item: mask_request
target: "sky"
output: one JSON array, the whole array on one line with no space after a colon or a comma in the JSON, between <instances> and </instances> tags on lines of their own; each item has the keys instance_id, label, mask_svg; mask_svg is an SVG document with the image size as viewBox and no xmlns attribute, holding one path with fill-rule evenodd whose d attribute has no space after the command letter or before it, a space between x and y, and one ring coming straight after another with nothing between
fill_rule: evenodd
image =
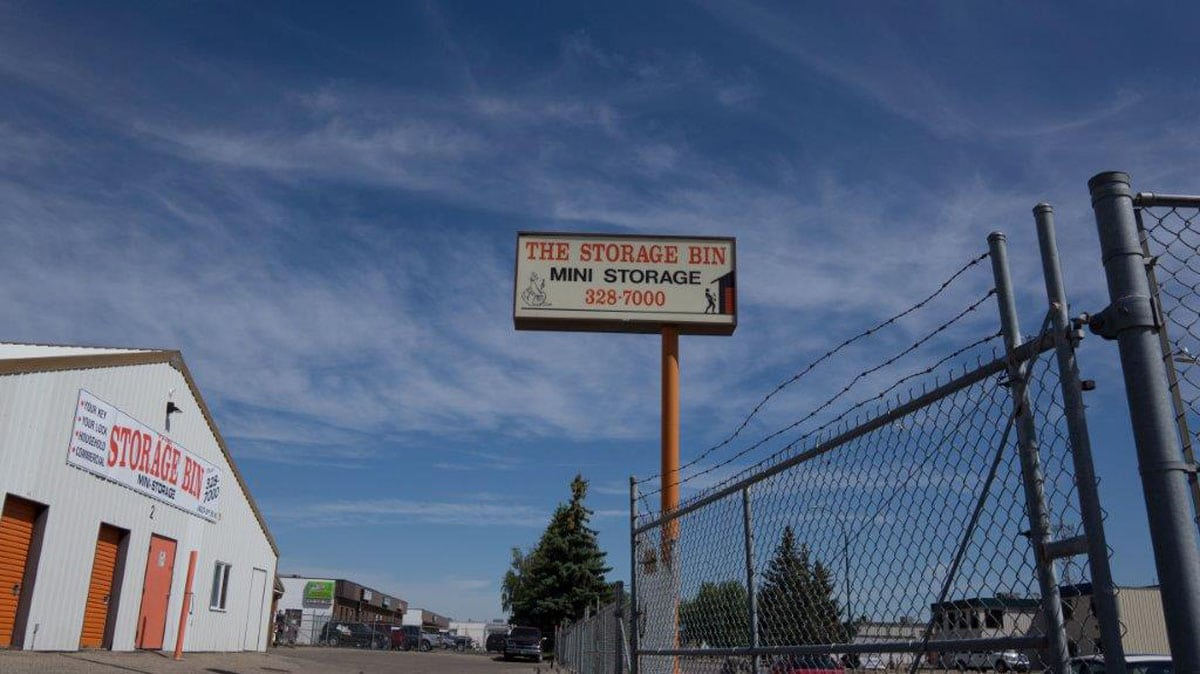
<instances>
[{"instance_id":1,"label":"sky","mask_svg":"<svg viewBox=\"0 0 1200 674\"><path fill-rule=\"evenodd\" d=\"M1072 310L1098 312L1107 302L1086 181L1101 170L1124 170L1141 191L1200 193L1200 55L1194 47L1199 8L1187 2L1129 8L1125 3L403 2L388 3L224 2L89 3L0 1L0 341L181 349L280 547L279 572L349 578L459 620L500 618L499 585L514 546L532 547L577 472L590 481L588 502L615 579L629 579L628 479L659 472L659 337L513 330L513 260L518 230L736 236L740 314L735 335L681 339L683 461L731 434L765 395L839 342L924 297L975 255L993 229L1008 232L1023 323L1034 331L1045 309L1031 208L1041 200L1054 204ZM1098 381L1089 403L1116 579L1128 585L1155 581L1114 345L1091 336L1081 349L1085 377ZM766 435L835 392L880 350L841 359L770 401L748 426L746 437ZM984 264L955 284L940 311L898 325L895 344L915 338L992 287ZM924 363L995 329L994 315L983 312L917 356ZM751 465L765 450L735 460L717 476Z\"/></svg>"}]
</instances>

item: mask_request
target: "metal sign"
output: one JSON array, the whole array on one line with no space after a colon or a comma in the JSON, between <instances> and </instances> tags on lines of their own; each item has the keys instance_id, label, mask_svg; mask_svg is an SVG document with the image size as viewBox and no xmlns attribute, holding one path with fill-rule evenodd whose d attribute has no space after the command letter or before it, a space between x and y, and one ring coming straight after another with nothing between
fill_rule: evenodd
<instances>
[{"instance_id":1,"label":"metal sign","mask_svg":"<svg viewBox=\"0 0 1200 674\"><path fill-rule=\"evenodd\" d=\"M735 244L734 238L609 235L523 232L518 234L514 291L514 322L516 329L656 333L666 326L676 327L680 334L730 335L737 328Z\"/></svg>"},{"instance_id":2,"label":"metal sign","mask_svg":"<svg viewBox=\"0 0 1200 674\"><path fill-rule=\"evenodd\" d=\"M334 595L334 589L335 583L331 580L314 580L306 583L302 592L302 606L306 608L320 608L332 606Z\"/></svg>"},{"instance_id":3,"label":"metal sign","mask_svg":"<svg viewBox=\"0 0 1200 674\"><path fill-rule=\"evenodd\" d=\"M219 516L219 500L223 477L221 470L216 466L85 390L80 389L67 459L68 464L129 488L146 496L169 504L209 521L216 521Z\"/></svg>"}]
</instances>

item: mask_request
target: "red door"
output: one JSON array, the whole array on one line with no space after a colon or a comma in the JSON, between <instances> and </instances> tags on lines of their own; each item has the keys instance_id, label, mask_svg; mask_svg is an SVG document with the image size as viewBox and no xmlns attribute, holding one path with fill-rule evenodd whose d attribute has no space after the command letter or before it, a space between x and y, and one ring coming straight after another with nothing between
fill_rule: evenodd
<instances>
[{"instance_id":1,"label":"red door","mask_svg":"<svg viewBox=\"0 0 1200 674\"><path fill-rule=\"evenodd\" d=\"M144 582L138 625L136 647L140 649L161 650L163 644L176 548L176 541L152 534L151 538Z\"/></svg>"}]
</instances>

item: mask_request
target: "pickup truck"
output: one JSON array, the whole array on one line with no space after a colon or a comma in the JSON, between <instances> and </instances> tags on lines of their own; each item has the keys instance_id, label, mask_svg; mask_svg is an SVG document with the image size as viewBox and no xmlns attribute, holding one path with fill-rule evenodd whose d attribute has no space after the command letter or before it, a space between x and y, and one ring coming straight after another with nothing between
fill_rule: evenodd
<instances>
[{"instance_id":1,"label":"pickup truck","mask_svg":"<svg viewBox=\"0 0 1200 674\"><path fill-rule=\"evenodd\" d=\"M505 642L503 656L506 661L516 657L530 658L536 662L542 662L542 635L540 629L533 627L513 627Z\"/></svg>"}]
</instances>

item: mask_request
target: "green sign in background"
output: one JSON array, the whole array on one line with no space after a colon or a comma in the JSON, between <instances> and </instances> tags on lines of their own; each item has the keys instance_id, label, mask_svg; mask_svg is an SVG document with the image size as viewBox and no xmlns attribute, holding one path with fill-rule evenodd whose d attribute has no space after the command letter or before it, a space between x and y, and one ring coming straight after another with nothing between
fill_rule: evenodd
<instances>
[{"instance_id":1,"label":"green sign in background","mask_svg":"<svg viewBox=\"0 0 1200 674\"><path fill-rule=\"evenodd\" d=\"M302 601L304 607L324 607L333 605L334 585L334 581L310 581L304 586Z\"/></svg>"}]
</instances>

